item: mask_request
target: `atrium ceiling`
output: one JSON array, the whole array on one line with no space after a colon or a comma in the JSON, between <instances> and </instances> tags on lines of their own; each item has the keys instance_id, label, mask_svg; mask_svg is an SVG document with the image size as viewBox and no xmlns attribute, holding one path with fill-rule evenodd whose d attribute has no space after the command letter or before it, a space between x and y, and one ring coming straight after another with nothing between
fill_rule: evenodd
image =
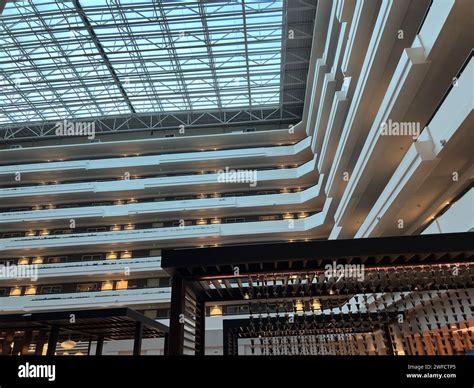
<instances>
[{"instance_id":1,"label":"atrium ceiling","mask_svg":"<svg viewBox=\"0 0 474 388\"><path fill-rule=\"evenodd\" d=\"M0 20L0 136L5 139L54 135L54 123L61 120L98 120L98 131L204 126L270 122L298 122L302 115L316 4L316 0L232 0L228 1L78 0L37 0L7 3Z\"/></svg>"}]
</instances>

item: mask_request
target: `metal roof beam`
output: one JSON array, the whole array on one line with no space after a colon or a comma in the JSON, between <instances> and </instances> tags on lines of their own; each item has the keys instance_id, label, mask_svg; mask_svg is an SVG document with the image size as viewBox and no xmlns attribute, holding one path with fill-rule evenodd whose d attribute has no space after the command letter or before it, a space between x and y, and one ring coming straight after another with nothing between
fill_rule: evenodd
<instances>
[{"instance_id":1,"label":"metal roof beam","mask_svg":"<svg viewBox=\"0 0 474 388\"><path fill-rule=\"evenodd\" d=\"M85 27L89 34L105 65L109 71L112 77L124 100L132 113L136 113L135 109L132 104L126 92L107 55L99 40L80 3L79 0L72 0L73 3Z\"/></svg>"}]
</instances>

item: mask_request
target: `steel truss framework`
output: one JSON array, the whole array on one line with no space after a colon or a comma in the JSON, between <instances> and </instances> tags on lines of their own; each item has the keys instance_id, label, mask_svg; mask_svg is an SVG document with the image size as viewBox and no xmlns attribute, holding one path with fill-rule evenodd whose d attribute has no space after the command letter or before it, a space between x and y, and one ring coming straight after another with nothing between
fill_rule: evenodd
<instances>
[{"instance_id":1,"label":"steel truss framework","mask_svg":"<svg viewBox=\"0 0 474 388\"><path fill-rule=\"evenodd\" d=\"M96 134L106 133L149 130L168 130L202 128L223 127L241 125L254 126L260 124L292 125L301 118L299 111L294 109L271 109L226 111L220 112L198 112L151 114L137 114L102 117L86 121L93 122ZM56 135L56 122L42 122L29 124L0 126L0 137L6 140L50 137Z\"/></svg>"},{"instance_id":2,"label":"steel truss framework","mask_svg":"<svg viewBox=\"0 0 474 388\"><path fill-rule=\"evenodd\" d=\"M243 0L182 2L178 1L84 0L37 0L8 3L0 20L0 89L0 136L4 139L55 136L54 125L59 120L96 121L96 133L126 130L159 129L253 123L296 123L302 116L316 0Z\"/></svg>"}]
</instances>

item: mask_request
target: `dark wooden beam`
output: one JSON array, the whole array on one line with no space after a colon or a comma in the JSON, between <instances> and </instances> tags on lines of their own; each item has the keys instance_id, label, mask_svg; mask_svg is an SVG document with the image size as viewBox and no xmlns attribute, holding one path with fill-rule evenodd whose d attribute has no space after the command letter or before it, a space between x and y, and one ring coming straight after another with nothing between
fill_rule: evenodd
<instances>
[{"instance_id":1,"label":"dark wooden beam","mask_svg":"<svg viewBox=\"0 0 474 388\"><path fill-rule=\"evenodd\" d=\"M205 355L205 322L206 318L205 301L200 298L197 300L196 313L196 335L195 342L196 348L196 355L201 355L201 356Z\"/></svg>"},{"instance_id":2,"label":"dark wooden beam","mask_svg":"<svg viewBox=\"0 0 474 388\"><path fill-rule=\"evenodd\" d=\"M355 239L339 240L325 240L302 242L243 245L193 249L163 249L162 254L162 268L171 273L181 272L186 277L189 269L194 267L205 268L208 274L215 274L219 265L222 273L227 272L228 265L234 265L243 270L253 263L258 266L262 263L287 263L291 262L294 269L302 268L305 259L309 268L319 267L325 263L337 260L345 261L350 257L354 258L353 263L358 258L369 257L382 258L381 263L387 263L395 257L406 255L410 256L432 254L445 254L451 252L465 252L463 260L468 261L472 256L474 251L473 232L444 234Z\"/></svg>"},{"instance_id":3,"label":"dark wooden beam","mask_svg":"<svg viewBox=\"0 0 474 388\"><path fill-rule=\"evenodd\" d=\"M32 341L33 336L33 332L34 331L30 330L26 332L22 342L21 351L21 355L27 355L28 353L29 347Z\"/></svg>"},{"instance_id":4,"label":"dark wooden beam","mask_svg":"<svg viewBox=\"0 0 474 388\"><path fill-rule=\"evenodd\" d=\"M168 345L168 355L183 355L184 335L184 325L185 303L185 280L178 276L174 276L171 281L172 287L170 317L170 323Z\"/></svg>"},{"instance_id":5,"label":"dark wooden beam","mask_svg":"<svg viewBox=\"0 0 474 388\"><path fill-rule=\"evenodd\" d=\"M141 353L142 342L143 332L143 326L142 322L138 321L137 321L135 325L135 334L134 338L133 355L138 357Z\"/></svg>"},{"instance_id":6,"label":"dark wooden beam","mask_svg":"<svg viewBox=\"0 0 474 388\"><path fill-rule=\"evenodd\" d=\"M47 356L51 356L55 355L56 348L60 330L59 326L52 326L50 332L48 340Z\"/></svg>"},{"instance_id":7,"label":"dark wooden beam","mask_svg":"<svg viewBox=\"0 0 474 388\"><path fill-rule=\"evenodd\" d=\"M43 353L44 346L46 342L47 338L47 331L45 330L40 330L39 332L36 340L35 355L42 355Z\"/></svg>"},{"instance_id":8,"label":"dark wooden beam","mask_svg":"<svg viewBox=\"0 0 474 388\"><path fill-rule=\"evenodd\" d=\"M102 337L98 337L96 347L96 351L95 355L98 356L102 355L103 350L104 338Z\"/></svg>"}]
</instances>

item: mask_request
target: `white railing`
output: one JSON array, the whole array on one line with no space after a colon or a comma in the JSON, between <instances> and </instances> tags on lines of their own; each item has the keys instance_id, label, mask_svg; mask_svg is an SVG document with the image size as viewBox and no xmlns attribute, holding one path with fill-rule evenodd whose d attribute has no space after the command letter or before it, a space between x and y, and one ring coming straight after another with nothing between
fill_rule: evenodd
<instances>
[{"instance_id":1,"label":"white railing","mask_svg":"<svg viewBox=\"0 0 474 388\"><path fill-rule=\"evenodd\" d=\"M0 312L4 313L25 312L29 312L59 310L67 311L67 309L98 307L102 308L148 304L162 304L169 303L171 296L171 288L149 288L129 290L91 292L39 295L30 296L8 297L0 297Z\"/></svg>"},{"instance_id":2,"label":"white railing","mask_svg":"<svg viewBox=\"0 0 474 388\"><path fill-rule=\"evenodd\" d=\"M248 222L225 224L197 225L181 227L151 228L151 229L74 234L0 239L0 254L4 255L8 252L15 252L15 250L69 248L75 248L80 249L86 247L90 248L95 247L105 249L115 249L117 244L126 243L131 245L155 242L159 242L161 247L177 243L184 246L230 242L242 239L249 241L258 241L262 235L271 235L274 239L280 234L288 236L288 239L303 237L303 235L319 236L326 233L325 220L331 200L327 199L321 212L310 216L304 219L297 219L270 221Z\"/></svg>"}]
</instances>

